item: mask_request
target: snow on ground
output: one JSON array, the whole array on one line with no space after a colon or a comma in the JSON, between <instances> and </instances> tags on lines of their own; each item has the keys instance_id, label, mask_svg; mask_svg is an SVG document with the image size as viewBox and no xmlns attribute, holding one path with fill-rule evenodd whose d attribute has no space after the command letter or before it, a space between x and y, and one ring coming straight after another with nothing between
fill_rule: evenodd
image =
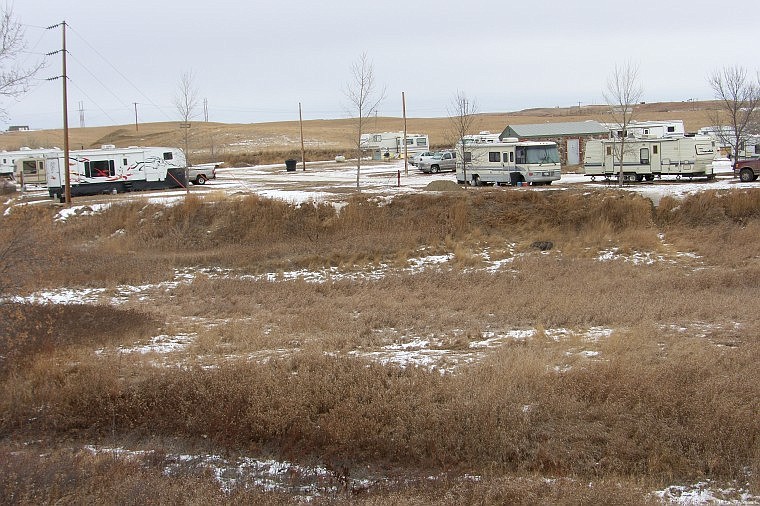
<instances>
[{"instance_id":1,"label":"snow on ground","mask_svg":"<svg viewBox=\"0 0 760 506\"><path fill-rule=\"evenodd\" d=\"M199 196L240 195L255 194L296 204L308 202L321 202L344 203L357 190L357 173L355 163L322 161L308 163L306 170L286 171L283 164L261 165L237 168L217 168L217 179L208 181L205 185L190 185L188 189L140 192L112 196L74 197L74 208L62 210L57 219L65 219L71 215L98 211L103 208L95 204L101 201L106 202L138 200L156 204L171 205L180 201L189 193ZM411 165L406 170L403 160L380 162L366 160L361 168L359 178L359 187L362 193L391 198L396 195L418 192L425 189L430 182L439 180L456 182L455 173L424 174ZM740 184L727 167L719 166L714 181L682 179L670 176L651 182L625 184L622 189L638 193L652 200L656 206L665 195L679 198L701 191L735 188L760 188L760 181ZM584 174L566 173L550 186L501 187L505 191L547 191L572 188L617 189L617 182L600 179L594 181ZM46 191L40 190L25 192L22 199L12 199L15 204L49 202ZM78 203L86 200L90 205Z\"/></svg>"}]
</instances>

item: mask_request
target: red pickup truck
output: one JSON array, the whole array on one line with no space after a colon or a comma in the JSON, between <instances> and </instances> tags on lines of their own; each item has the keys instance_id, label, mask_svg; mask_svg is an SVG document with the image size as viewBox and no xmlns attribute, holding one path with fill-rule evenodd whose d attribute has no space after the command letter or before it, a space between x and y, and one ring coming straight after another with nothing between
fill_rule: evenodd
<instances>
[{"instance_id":1,"label":"red pickup truck","mask_svg":"<svg viewBox=\"0 0 760 506\"><path fill-rule=\"evenodd\" d=\"M734 163L733 167L735 176L738 175L741 182L750 182L758 179L760 175L760 158L751 158L749 159L737 159Z\"/></svg>"}]
</instances>

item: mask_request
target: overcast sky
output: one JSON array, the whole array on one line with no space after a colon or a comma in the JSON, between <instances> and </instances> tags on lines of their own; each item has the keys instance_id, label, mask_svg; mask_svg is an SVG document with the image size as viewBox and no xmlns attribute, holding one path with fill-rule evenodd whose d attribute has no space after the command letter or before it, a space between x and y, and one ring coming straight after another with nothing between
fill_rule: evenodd
<instances>
[{"instance_id":1,"label":"overcast sky","mask_svg":"<svg viewBox=\"0 0 760 506\"><path fill-rule=\"evenodd\" d=\"M459 2L440 0L389 0L369 2L362 0L205 0L14 0L13 11L26 30L30 62L62 47L61 28L46 30L45 26L67 21L69 126L80 127L80 108L84 108L85 126L134 123L135 101L140 122L179 120L174 103L182 73L192 71L201 102L207 100L209 121L245 123L298 119L298 102L302 103L304 119L350 117L345 91L351 78L351 65L365 52L373 65L378 86L387 92L378 114L401 117L401 94L405 91L408 117L446 117L457 89L476 101L480 112L503 112L531 108L604 103L603 92L615 65L630 62L639 65L644 100L650 102L713 98L706 76L725 65L742 65L754 76L759 66L756 52L760 44L756 1L667 1L535 0L520 2L490 0ZM61 75L61 56L51 56L30 92L18 101L4 100L0 105L8 114L4 125L28 125L33 128L61 127L61 81L45 79ZM203 109L199 106L197 119L203 120Z\"/></svg>"}]
</instances>

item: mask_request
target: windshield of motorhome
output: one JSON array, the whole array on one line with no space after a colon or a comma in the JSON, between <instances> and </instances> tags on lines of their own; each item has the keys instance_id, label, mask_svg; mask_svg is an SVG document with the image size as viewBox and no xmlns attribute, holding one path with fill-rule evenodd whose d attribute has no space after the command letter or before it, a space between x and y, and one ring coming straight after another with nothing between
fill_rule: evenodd
<instances>
[{"instance_id":1,"label":"windshield of motorhome","mask_svg":"<svg viewBox=\"0 0 760 506\"><path fill-rule=\"evenodd\" d=\"M521 164L544 164L559 163L559 153L556 145L552 146L520 146L516 147L516 163Z\"/></svg>"}]
</instances>

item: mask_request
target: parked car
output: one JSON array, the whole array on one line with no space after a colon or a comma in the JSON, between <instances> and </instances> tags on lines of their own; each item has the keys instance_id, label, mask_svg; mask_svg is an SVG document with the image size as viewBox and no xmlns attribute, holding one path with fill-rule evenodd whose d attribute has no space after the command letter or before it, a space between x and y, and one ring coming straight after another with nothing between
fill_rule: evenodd
<instances>
[{"instance_id":1,"label":"parked car","mask_svg":"<svg viewBox=\"0 0 760 506\"><path fill-rule=\"evenodd\" d=\"M430 157L434 156L436 152L432 151L425 151L423 152L417 153L411 156L409 160L409 163L414 166L417 166L421 159L426 157Z\"/></svg>"},{"instance_id":2,"label":"parked car","mask_svg":"<svg viewBox=\"0 0 760 506\"><path fill-rule=\"evenodd\" d=\"M417 166L419 170L425 173L437 173L443 170L456 171L456 151L443 151L435 154L434 156L421 159Z\"/></svg>"},{"instance_id":3,"label":"parked car","mask_svg":"<svg viewBox=\"0 0 760 506\"><path fill-rule=\"evenodd\" d=\"M216 170L221 163L208 163L206 164L202 164L190 166L187 167L187 180L196 185L203 185L207 180L216 178Z\"/></svg>"}]
</instances>

